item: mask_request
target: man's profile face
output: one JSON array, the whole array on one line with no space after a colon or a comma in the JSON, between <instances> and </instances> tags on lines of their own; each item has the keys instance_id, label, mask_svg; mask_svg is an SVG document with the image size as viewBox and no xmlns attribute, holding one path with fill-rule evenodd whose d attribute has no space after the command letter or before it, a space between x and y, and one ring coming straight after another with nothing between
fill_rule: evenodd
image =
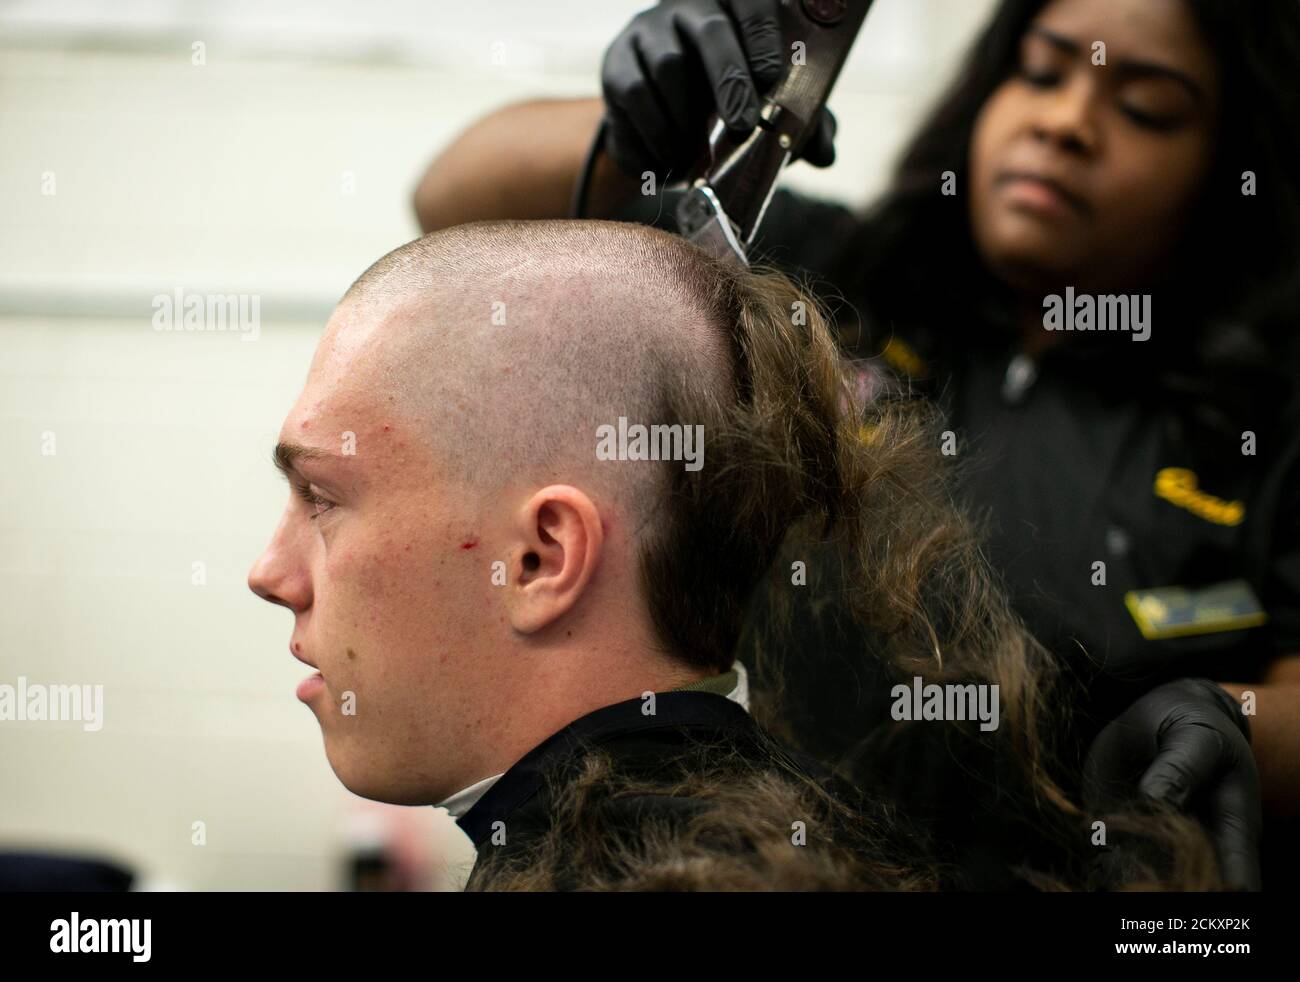
<instances>
[{"instance_id":1,"label":"man's profile face","mask_svg":"<svg viewBox=\"0 0 1300 982\"><path fill-rule=\"evenodd\" d=\"M329 762L343 784L359 795L399 803L430 803L458 790L459 754L472 745L480 684L466 674L484 670L479 650L492 646L486 623L492 616L485 533L474 497L440 483L437 461L403 416L391 389L373 369L373 350L391 327L343 306L334 313L318 348L304 389L281 427L279 459L292 487L287 505L271 541L250 572L249 587L261 597L290 608L295 615L290 650L322 676L299 687L299 695L319 720Z\"/></svg>"}]
</instances>

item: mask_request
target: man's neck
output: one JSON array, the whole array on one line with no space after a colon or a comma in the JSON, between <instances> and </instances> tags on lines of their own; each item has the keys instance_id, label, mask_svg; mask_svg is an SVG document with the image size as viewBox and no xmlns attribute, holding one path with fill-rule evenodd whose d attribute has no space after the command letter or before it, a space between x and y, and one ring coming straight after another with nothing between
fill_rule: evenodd
<instances>
[{"instance_id":1,"label":"man's neck","mask_svg":"<svg viewBox=\"0 0 1300 982\"><path fill-rule=\"evenodd\" d=\"M689 670L690 680L679 685L642 691L685 691L710 692L731 699L748 711L749 706L747 672L742 664L736 662L727 672L712 674ZM447 809L456 818L466 813L506 771L505 767L496 773L474 782L436 805Z\"/></svg>"},{"instance_id":2,"label":"man's neck","mask_svg":"<svg viewBox=\"0 0 1300 982\"><path fill-rule=\"evenodd\" d=\"M609 705L643 697L647 693L721 685L721 674L671 661L658 654L642 655L629 652L610 654L603 651L583 658L550 651L545 656L552 664L572 669L551 675L534 675L522 684L525 691L500 693L502 705L527 708L532 711L496 717L502 727L482 739L495 752L485 755L476 768L459 782L463 790L492 775L499 775L536 746L581 717Z\"/></svg>"}]
</instances>

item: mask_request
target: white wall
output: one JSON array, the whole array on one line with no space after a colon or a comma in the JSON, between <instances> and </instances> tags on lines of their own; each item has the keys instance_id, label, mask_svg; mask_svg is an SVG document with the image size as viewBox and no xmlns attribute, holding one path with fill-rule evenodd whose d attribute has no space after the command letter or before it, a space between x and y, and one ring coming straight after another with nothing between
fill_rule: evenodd
<instances>
[{"instance_id":1,"label":"white wall","mask_svg":"<svg viewBox=\"0 0 1300 982\"><path fill-rule=\"evenodd\" d=\"M315 340L335 298L375 257L417 234L407 206L412 185L430 157L472 119L510 100L540 95L595 95L601 47L641 4L610 0L512 0L468 5L409 0L357 3L52 2L21 0L0 9L0 549L0 682L104 684L106 721L98 733L67 723L0 722L0 846L87 849L117 855L156 880L197 889L333 889L342 832L363 805L332 777L313 717L292 695L303 668L287 652L291 616L252 597L244 580L282 508L286 492L268 464L269 449L305 375ZM792 169L791 183L858 203L883 185L887 164L993 0L879 0L832 104L841 122L840 161L831 172ZM257 295L262 319L259 337L153 331L152 298L176 291ZM395 809L437 854L448 831L433 809ZM207 846L190 845L194 821L206 822ZM206 44L206 66L190 63L194 41ZM192 583L194 563L205 563L206 585ZM342 193L345 171L354 175L355 194Z\"/></svg>"}]
</instances>

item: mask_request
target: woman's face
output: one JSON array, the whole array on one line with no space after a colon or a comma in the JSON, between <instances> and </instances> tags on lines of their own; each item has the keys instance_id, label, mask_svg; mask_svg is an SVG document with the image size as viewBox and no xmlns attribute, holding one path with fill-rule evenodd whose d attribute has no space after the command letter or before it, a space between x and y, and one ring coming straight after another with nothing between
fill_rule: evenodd
<instances>
[{"instance_id":1,"label":"woman's face","mask_svg":"<svg viewBox=\"0 0 1300 982\"><path fill-rule=\"evenodd\" d=\"M971 147L970 217L977 249L992 272L1014 288L1031 293L1053 293L1067 286L1091 293L1129 292L1168 258L1211 167L1219 116L1220 82L1216 58L1201 37L1186 0L1052 0L1022 37L1018 69L988 98L977 120ZM1105 42L1105 65L1101 61L1098 42Z\"/></svg>"}]
</instances>

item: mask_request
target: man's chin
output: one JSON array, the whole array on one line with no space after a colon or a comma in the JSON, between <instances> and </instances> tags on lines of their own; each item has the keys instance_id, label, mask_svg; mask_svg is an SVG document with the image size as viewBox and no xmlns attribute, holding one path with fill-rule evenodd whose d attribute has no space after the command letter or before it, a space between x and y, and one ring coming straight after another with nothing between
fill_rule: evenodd
<instances>
[{"instance_id":1,"label":"man's chin","mask_svg":"<svg viewBox=\"0 0 1300 982\"><path fill-rule=\"evenodd\" d=\"M400 776L391 775L373 763L373 758L348 752L340 752L327 737L325 741L325 749L328 762L336 777L348 791L360 797L382 803L407 806L432 805L448 796L436 797L426 788L412 786Z\"/></svg>"}]
</instances>

